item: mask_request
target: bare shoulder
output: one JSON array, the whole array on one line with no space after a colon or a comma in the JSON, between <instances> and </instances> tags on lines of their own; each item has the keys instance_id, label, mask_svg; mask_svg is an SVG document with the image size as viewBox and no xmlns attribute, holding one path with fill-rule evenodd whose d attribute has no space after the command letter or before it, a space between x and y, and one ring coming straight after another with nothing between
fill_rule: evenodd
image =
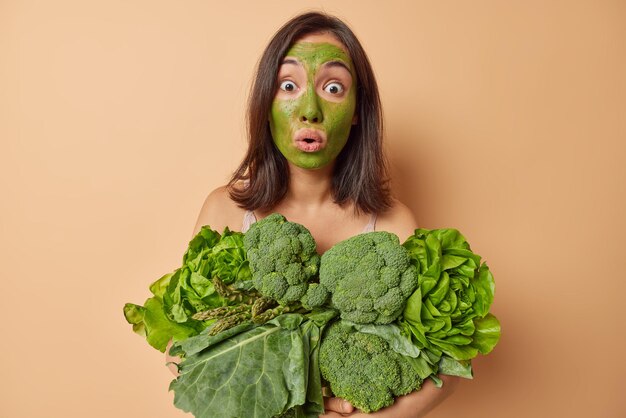
<instances>
[{"instance_id":1,"label":"bare shoulder","mask_svg":"<svg viewBox=\"0 0 626 418\"><path fill-rule=\"evenodd\" d=\"M386 231L394 233L400 238L400 242L404 242L410 235L412 235L417 227L417 221L411 210L404 204L396 199L394 199L392 203L392 207L385 212L378 215L376 223L376 230L382 231Z\"/></svg>"},{"instance_id":2,"label":"bare shoulder","mask_svg":"<svg viewBox=\"0 0 626 418\"><path fill-rule=\"evenodd\" d=\"M200 210L193 233L194 235L205 225L209 225L211 228L220 232L226 227L237 231L241 230L242 223L245 210L239 207L230 197L228 190L226 186L222 186L213 190L206 198Z\"/></svg>"}]
</instances>

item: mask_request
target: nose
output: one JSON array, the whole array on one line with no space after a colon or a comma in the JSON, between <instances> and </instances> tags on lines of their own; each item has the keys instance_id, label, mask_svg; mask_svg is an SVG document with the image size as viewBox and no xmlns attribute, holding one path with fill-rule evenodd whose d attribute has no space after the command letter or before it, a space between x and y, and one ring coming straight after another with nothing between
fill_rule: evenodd
<instances>
[{"instance_id":1,"label":"nose","mask_svg":"<svg viewBox=\"0 0 626 418\"><path fill-rule=\"evenodd\" d=\"M321 123L323 120L322 112L318 101L318 97L313 88L309 88L303 97L300 105L299 112L299 118L300 122L309 123Z\"/></svg>"}]
</instances>

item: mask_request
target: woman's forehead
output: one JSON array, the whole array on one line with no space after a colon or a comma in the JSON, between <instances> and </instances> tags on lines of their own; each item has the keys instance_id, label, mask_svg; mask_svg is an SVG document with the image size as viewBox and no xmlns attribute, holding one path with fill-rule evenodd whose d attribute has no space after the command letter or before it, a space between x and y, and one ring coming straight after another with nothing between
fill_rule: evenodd
<instances>
[{"instance_id":1,"label":"woman's forehead","mask_svg":"<svg viewBox=\"0 0 626 418\"><path fill-rule=\"evenodd\" d=\"M335 35L329 32L320 32L316 33L311 33L297 39L293 44L302 43L320 43L331 44L336 46L342 49L345 53L349 55L345 46Z\"/></svg>"},{"instance_id":2,"label":"woman's forehead","mask_svg":"<svg viewBox=\"0 0 626 418\"><path fill-rule=\"evenodd\" d=\"M327 62L344 63L346 68L352 73L353 71L353 64L351 58L344 45L333 35L329 33L317 33L310 34L298 39L289 49L282 64L303 64L310 69L320 66Z\"/></svg>"}]
</instances>

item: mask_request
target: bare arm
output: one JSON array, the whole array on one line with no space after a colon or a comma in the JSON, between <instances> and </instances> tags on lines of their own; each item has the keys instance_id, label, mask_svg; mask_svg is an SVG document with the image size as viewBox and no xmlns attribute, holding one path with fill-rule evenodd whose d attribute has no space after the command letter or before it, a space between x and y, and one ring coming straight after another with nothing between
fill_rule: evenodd
<instances>
[{"instance_id":1,"label":"bare arm","mask_svg":"<svg viewBox=\"0 0 626 418\"><path fill-rule=\"evenodd\" d=\"M200 230L202 226L208 225L213 229L221 233L226 226L232 231L240 231L241 229L245 210L238 207L230 198L227 188L223 186L212 191L206 198L198 215L192 236L195 236Z\"/></svg>"},{"instance_id":2,"label":"bare arm","mask_svg":"<svg viewBox=\"0 0 626 418\"><path fill-rule=\"evenodd\" d=\"M197 234L204 225L208 225L213 229L221 233L224 228L228 227L232 230L238 230L240 229L244 211L236 206L230 199L227 191L225 187L219 187L210 193L205 200L197 218L192 235L192 239ZM170 340L167 346L165 354L166 358L166 363L171 372L177 377L179 375L177 366L171 363L179 364L181 360L179 356L170 356L169 351L174 341Z\"/></svg>"}]
</instances>

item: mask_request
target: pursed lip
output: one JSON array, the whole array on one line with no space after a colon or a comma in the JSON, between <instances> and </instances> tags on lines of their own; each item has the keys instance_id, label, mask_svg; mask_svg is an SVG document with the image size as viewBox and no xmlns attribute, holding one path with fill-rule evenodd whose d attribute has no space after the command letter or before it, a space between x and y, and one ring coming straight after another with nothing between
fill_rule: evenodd
<instances>
[{"instance_id":1,"label":"pursed lip","mask_svg":"<svg viewBox=\"0 0 626 418\"><path fill-rule=\"evenodd\" d=\"M293 140L296 147L300 150L304 152L314 152L318 151L322 149L326 146L326 136L325 132L319 130L308 128L300 128L295 134Z\"/></svg>"}]
</instances>

